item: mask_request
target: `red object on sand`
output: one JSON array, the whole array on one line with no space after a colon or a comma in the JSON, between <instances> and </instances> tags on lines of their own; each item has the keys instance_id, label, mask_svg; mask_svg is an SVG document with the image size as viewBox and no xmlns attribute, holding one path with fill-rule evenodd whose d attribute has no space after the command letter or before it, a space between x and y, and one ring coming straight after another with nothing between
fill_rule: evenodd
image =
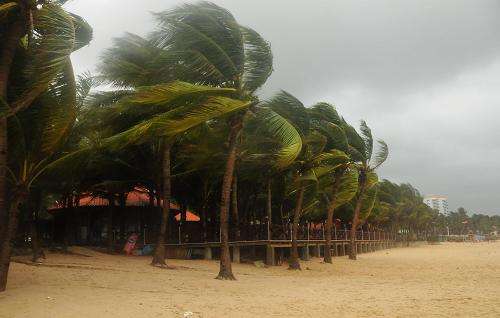
<instances>
[{"instance_id":1,"label":"red object on sand","mask_svg":"<svg viewBox=\"0 0 500 318\"><path fill-rule=\"evenodd\" d=\"M127 255L130 255L134 249L137 242L138 236L136 233L134 233L128 238L127 242L124 247L124 250Z\"/></svg>"}]
</instances>

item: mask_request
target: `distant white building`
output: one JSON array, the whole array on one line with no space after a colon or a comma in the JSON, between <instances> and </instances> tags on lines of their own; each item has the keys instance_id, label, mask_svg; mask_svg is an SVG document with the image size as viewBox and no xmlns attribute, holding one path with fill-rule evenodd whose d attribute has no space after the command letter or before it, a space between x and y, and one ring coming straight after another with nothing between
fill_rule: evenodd
<instances>
[{"instance_id":1,"label":"distant white building","mask_svg":"<svg viewBox=\"0 0 500 318\"><path fill-rule=\"evenodd\" d=\"M444 214L448 213L449 210L448 205L448 199L446 196L438 195L431 195L424 197L424 203L433 209L440 211L438 212Z\"/></svg>"}]
</instances>

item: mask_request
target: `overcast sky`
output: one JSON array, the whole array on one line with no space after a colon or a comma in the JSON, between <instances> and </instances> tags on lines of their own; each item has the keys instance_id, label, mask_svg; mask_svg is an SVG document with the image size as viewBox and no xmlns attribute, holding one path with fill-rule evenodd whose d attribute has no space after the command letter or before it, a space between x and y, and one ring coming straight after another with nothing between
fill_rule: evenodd
<instances>
[{"instance_id":1,"label":"overcast sky","mask_svg":"<svg viewBox=\"0 0 500 318\"><path fill-rule=\"evenodd\" d=\"M371 127L376 138L382 138L389 144L391 153L388 161L379 173L381 177L397 182L410 182L423 193L447 195L452 209L462 206L472 212L492 214L500 214L499 196L500 121L500 0L422 0L408 1L386 0L346 1L328 0L215 0L214 2L230 10L241 24L252 27L271 42L275 59L275 71L261 92L265 97L280 89L288 90L307 105L320 101L332 102L347 120L356 125L364 118ZM171 8L182 1L172 0L73 0L66 5L67 9L84 17L94 27L94 39L91 45L74 54L73 61L77 72L94 71L102 50L110 46L112 38L120 36L126 31L144 35L154 28L150 13Z\"/></svg>"}]
</instances>

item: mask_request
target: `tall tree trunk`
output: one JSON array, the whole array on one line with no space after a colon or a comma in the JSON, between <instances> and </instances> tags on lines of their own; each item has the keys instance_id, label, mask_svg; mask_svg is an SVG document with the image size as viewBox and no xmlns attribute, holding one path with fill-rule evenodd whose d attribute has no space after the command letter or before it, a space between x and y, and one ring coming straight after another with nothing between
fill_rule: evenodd
<instances>
[{"instance_id":1,"label":"tall tree trunk","mask_svg":"<svg viewBox=\"0 0 500 318\"><path fill-rule=\"evenodd\" d=\"M10 205L8 222L3 240L1 243L2 246L0 256L0 292L5 291L7 282L7 278L10 264L11 251L13 247L13 241L17 232L19 214L20 206L26 199L27 195L27 190L23 188L21 189L17 189L13 192Z\"/></svg>"},{"instance_id":2,"label":"tall tree trunk","mask_svg":"<svg viewBox=\"0 0 500 318\"><path fill-rule=\"evenodd\" d=\"M107 241L107 252L109 253L113 253L114 251L114 243L113 222L113 215L116 209L115 198L113 194L110 194L108 198L109 203L107 219L106 223Z\"/></svg>"},{"instance_id":3,"label":"tall tree trunk","mask_svg":"<svg viewBox=\"0 0 500 318\"><path fill-rule=\"evenodd\" d=\"M238 186L237 176L235 173L233 180L233 182L231 194L232 200L231 199L232 205L232 216L234 231L234 239L239 242L241 236L240 229L239 213L238 208L238 190L237 186Z\"/></svg>"},{"instance_id":4,"label":"tall tree trunk","mask_svg":"<svg viewBox=\"0 0 500 318\"><path fill-rule=\"evenodd\" d=\"M332 190L331 197L329 201L327 212L327 217L325 229L325 241L324 262L332 264L331 247L331 241L333 222L333 216L336 205L336 199L337 193L340 187L342 177L346 169L338 169L334 174L335 180L332 186Z\"/></svg>"},{"instance_id":5,"label":"tall tree trunk","mask_svg":"<svg viewBox=\"0 0 500 318\"><path fill-rule=\"evenodd\" d=\"M6 102L8 102L7 90L8 86L12 63L21 38L24 32L24 22L20 17L5 31L5 35L2 39L2 49L0 53L0 99L2 99ZM7 118L3 116L0 120L0 241L3 241L3 236L6 235L8 218L7 189L7 177L6 173L7 163L7 155L8 151L7 147L8 143L7 128Z\"/></svg>"},{"instance_id":6,"label":"tall tree trunk","mask_svg":"<svg viewBox=\"0 0 500 318\"><path fill-rule=\"evenodd\" d=\"M160 231L158 237L157 243L151 264L156 266L165 267L167 266L165 259L165 246L170 210L171 182L171 170L170 156L171 146L169 142L165 141L163 152L163 157L162 172L163 182L162 197L163 201L161 206L162 214L161 213Z\"/></svg>"},{"instance_id":7,"label":"tall tree trunk","mask_svg":"<svg viewBox=\"0 0 500 318\"><path fill-rule=\"evenodd\" d=\"M292 245L290 258L289 265L288 269L293 270L299 270L301 269L299 261L298 245L297 238L298 231L299 227L299 223L302 210L303 199L305 190L306 189L302 186L299 191L297 198L296 206L295 208L292 229Z\"/></svg>"},{"instance_id":8,"label":"tall tree trunk","mask_svg":"<svg viewBox=\"0 0 500 318\"><path fill-rule=\"evenodd\" d=\"M349 259L354 260L358 259L357 258L356 234L356 231L358 226L360 213L364 194L366 185L366 182L364 174L360 174L360 189L357 197L351 229L350 238L350 244Z\"/></svg>"},{"instance_id":9,"label":"tall tree trunk","mask_svg":"<svg viewBox=\"0 0 500 318\"><path fill-rule=\"evenodd\" d=\"M32 254L32 262L35 263L41 258L45 259L45 254L41 246L38 231L38 211L35 211L34 214L33 219L31 223L31 231L30 229L31 234Z\"/></svg>"},{"instance_id":10,"label":"tall tree trunk","mask_svg":"<svg viewBox=\"0 0 500 318\"><path fill-rule=\"evenodd\" d=\"M267 202L266 206L267 222L267 231L268 229L267 239L270 240L272 239L272 189L271 187L272 183L271 179L268 179L267 186Z\"/></svg>"},{"instance_id":11,"label":"tall tree trunk","mask_svg":"<svg viewBox=\"0 0 500 318\"><path fill-rule=\"evenodd\" d=\"M230 252L229 247L228 226L228 222L231 188L236 158L237 138L242 127L242 118L233 121L229 137L229 151L226 163L226 166L224 174L221 194L220 217L220 232L221 236L220 259L220 270L217 279L236 280L232 272Z\"/></svg>"},{"instance_id":12,"label":"tall tree trunk","mask_svg":"<svg viewBox=\"0 0 500 318\"><path fill-rule=\"evenodd\" d=\"M41 206L42 195L40 189L36 189L30 193L29 205L31 217L30 231L32 248L32 262L37 262L41 258L45 259L45 253L41 247L39 235L38 226L39 213Z\"/></svg>"}]
</instances>

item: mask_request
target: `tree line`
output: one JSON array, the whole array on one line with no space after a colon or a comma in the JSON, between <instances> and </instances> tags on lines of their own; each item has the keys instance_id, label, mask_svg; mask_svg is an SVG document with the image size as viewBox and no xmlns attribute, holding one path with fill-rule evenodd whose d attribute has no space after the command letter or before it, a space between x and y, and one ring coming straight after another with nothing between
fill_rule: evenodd
<instances>
[{"instance_id":1,"label":"tree line","mask_svg":"<svg viewBox=\"0 0 500 318\"><path fill-rule=\"evenodd\" d=\"M116 39L102 55L97 74L73 75L70 54L91 42L92 29L82 18L65 10L62 6L66 1L0 0L0 208L1 251L0 258L0 291L5 289L13 244L21 215L33 223L32 238L36 246L36 212L47 198L73 198L82 193L96 193L114 203L117 198L139 186L146 188L152 199L162 203L158 237L151 264L166 268L165 248L171 201L197 211L204 225L217 221L220 228L221 249L219 279L235 279L231 266L229 243L230 230L238 239L240 226L245 220L260 219L271 225L288 221L292 230L292 247L288 268L299 269L297 235L301 221L324 222L326 243L324 262L331 263L331 234L337 217L350 227L350 259L356 259L356 231L361 225L398 232L404 228L416 233L428 232L440 216L423 204L421 195L410 184L396 185L386 180L380 181L375 171L388 159L389 149L385 142L374 138L368 125L363 120L357 129L346 121L332 104L323 102L307 105L287 91L281 91L265 101L257 93L273 72L273 57L270 44L254 30L238 23L230 11L208 2L185 4L153 15L158 25L145 37L128 33ZM111 89L99 90L100 85L107 85Z\"/></svg>"}]
</instances>

